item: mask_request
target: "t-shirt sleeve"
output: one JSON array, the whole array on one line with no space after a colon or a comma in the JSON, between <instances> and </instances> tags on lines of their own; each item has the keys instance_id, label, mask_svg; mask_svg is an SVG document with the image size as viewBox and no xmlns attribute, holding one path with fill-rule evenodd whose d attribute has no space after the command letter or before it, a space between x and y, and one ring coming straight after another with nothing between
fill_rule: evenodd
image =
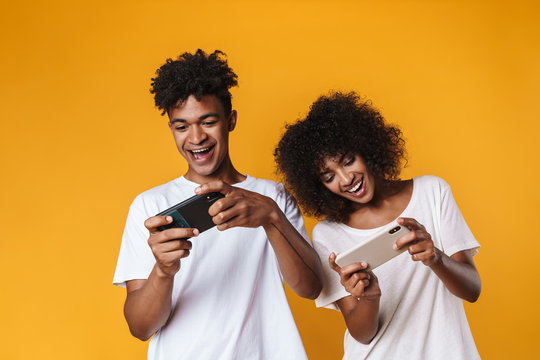
<instances>
[{"instance_id":1,"label":"t-shirt sleeve","mask_svg":"<svg viewBox=\"0 0 540 360\"><path fill-rule=\"evenodd\" d=\"M323 274L323 287L319 295L315 300L316 307L323 307L340 311L335 301L350 295L341 284L339 275L335 271L331 269L328 260L329 256L331 252L327 244L333 237L332 230L330 226L319 223L314 227L312 234L312 239L314 248L318 255L321 261Z\"/></svg>"},{"instance_id":2,"label":"t-shirt sleeve","mask_svg":"<svg viewBox=\"0 0 540 360\"><path fill-rule=\"evenodd\" d=\"M144 205L144 201L140 195L133 202L130 207L124 230L116 269L113 280L114 285L125 287L127 281L137 279L147 279L155 263L155 259L148 244L148 239L149 233L144 225L144 221L151 216L147 212Z\"/></svg>"},{"instance_id":3,"label":"t-shirt sleeve","mask_svg":"<svg viewBox=\"0 0 540 360\"><path fill-rule=\"evenodd\" d=\"M295 199L284 187L282 184L278 184L278 194L276 202L283 212L289 221L303 237L309 244L309 238L305 226L303 217Z\"/></svg>"},{"instance_id":4,"label":"t-shirt sleeve","mask_svg":"<svg viewBox=\"0 0 540 360\"><path fill-rule=\"evenodd\" d=\"M444 180L440 179L441 195L440 217L441 221L440 225L441 231L441 242L445 253L450 256L460 251L474 249L476 254L480 245L473 235L460 211L454 198L450 187Z\"/></svg>"}]
</instances>

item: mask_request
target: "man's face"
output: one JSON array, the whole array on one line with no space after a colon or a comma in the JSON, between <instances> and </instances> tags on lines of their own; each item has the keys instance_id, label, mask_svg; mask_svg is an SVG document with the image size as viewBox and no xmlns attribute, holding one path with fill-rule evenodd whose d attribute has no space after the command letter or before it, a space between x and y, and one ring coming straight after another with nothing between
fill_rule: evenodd
<instances>
[{"instance_id":1,"label":"man's face","mask_svg":"<svg viewBox=\"0 0 540 360\"><path fill-rule=\"evenodd\" d=\"M188 163L189 169L185 176L188 180L198 183L203 183L209 180L225 176L229 165L228 142L229 132L233 130L236 123L236 112L232 111L230 115L226 117L221 103L215 95L204 95L199 102L192 94L184 102L172 107L169 112L169 126L174 137L178 150Z\"/></svg>"}]
</instances>

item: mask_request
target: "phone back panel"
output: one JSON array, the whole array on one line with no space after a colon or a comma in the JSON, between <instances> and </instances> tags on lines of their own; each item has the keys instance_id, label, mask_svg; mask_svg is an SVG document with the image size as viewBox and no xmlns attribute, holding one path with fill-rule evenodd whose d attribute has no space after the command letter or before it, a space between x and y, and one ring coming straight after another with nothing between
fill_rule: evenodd
<instances>
[{"instance_id":1,"label":"phone back panel","mask_svg":"<svg viewBox=\"0 0 540 360\"><path fill-rule=\"evenodd\" d=\"M395 251L392 247L398 238L409 232L409 229L394 222L375 234L363 243L341 253L336 256L336 263L341 267L356 262L365 262L369 265L366 270L372 270L378 266L407 250L407 246Z\"/></svg>"},{"instance_id":2,"label":"phone back panel","mask_svg":"<svg viewBox=\"0 0 540 360\"><path fill-rule=\"evenodd\" d=\"M211 217L208 213L208 210L211 205L219 199L224 197L224 195L220 193L207 193L209 194L196 195L156 215L160 216L167 215L173 217L173 223L157 228L161 231L173 227L192 228L196 228L201 232L208 230L215 225Z\"/></svg>"}]
</instances>

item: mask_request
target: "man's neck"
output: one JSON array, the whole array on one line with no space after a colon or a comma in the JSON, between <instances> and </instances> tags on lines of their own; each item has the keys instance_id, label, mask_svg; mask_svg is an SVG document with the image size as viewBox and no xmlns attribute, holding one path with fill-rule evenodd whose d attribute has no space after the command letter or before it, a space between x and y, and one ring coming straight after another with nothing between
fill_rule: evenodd
<instances>
[{"instance_id":1,"label":"man's neck","mask_svg":"<svg viewBox=\"0 0 540 360\"><path fill-rule=\"evenodd\" d=\"M190 169L184 174L185 178L190 181L199 184L203 184L215 181L222 181L226 183L232 185L244 181L247 177L236 170L231 161L229 160L225 164L212 174L208 175L204 175L198 174Z\"/></svg>"}]
</instances>

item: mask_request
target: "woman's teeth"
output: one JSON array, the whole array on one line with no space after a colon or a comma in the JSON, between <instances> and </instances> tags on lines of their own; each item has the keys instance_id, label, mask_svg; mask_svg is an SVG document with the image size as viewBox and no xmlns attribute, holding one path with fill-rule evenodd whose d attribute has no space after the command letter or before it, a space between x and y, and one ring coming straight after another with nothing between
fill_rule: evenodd
<instances>
[{"instance_id":1,"label":"woman's teeth","mask_svg":"<svg viewBox=\"0 0 540 360\"><path fill-rule=\"evenodd\" d=\"M346 192L353 193L354 193L360 189L363 184L363 180L364 180L362 177L361 181L360 181L352 188L346 191Z\"/></svg>"}]
</instances>

